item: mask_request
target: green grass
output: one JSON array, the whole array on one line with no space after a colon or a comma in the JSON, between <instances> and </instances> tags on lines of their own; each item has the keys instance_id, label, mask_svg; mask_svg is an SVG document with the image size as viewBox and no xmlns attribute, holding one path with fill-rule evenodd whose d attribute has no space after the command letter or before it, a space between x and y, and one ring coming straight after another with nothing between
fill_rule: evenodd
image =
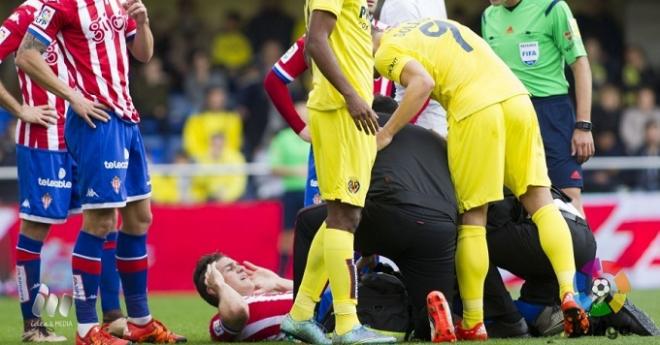
<instances>
[{"instance_id":1,"label":"green grass","mask_svg":"<svg viewBox=\"0 0 660 345\"><path fill-rule=\"evenodd\" d=\"M189 340L189 344L210 344L208 332L209 319L215 311L194 295L152 295L150 303L153 314L178 333L186 335ZM602 337L588 337L577 339L548 338L527 340L501 340L488 342L495 344L586 344L590 345L641 344L647 345L660 344L660 337L654 338L642 338L634 336L620 337L614 340ZM15 299L0 298L0 345L16 345L21 344L20 339L22 328L18 303ZM647 312L656 322L660 324L660 290L649 290L645 291L634 291L630 296L632 301ZM73 339L75 328L72 316L68 318L57 317L44 320L55 326L57 332Z\"/></svg>"}]
</instances>

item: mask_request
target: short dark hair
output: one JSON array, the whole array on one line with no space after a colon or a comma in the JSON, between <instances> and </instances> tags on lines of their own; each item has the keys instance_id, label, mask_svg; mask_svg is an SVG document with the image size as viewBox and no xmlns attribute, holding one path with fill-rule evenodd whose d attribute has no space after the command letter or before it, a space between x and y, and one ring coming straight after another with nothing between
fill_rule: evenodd
<instances>
[{"instance_id":1,"label":"short dark hair","mask_svg":"<svg viewBox=\"0 0 660 345\"><path fill-rule=\"evenodd\" d=\"M196 267L194 271L193 277L193 281L197 290L200 295L206 302L215 307L218 307L219 303L218 297L213 295L209 294L207 290L207 286L205 282L205 277L207 270L207 265L217 261L226 256L218 251L214 253L208 254L201 257L197 262Z\"/></svg>"},{"instance_id":2,"label":"short dark hair","mask_svg":"<svg viewBox=\"0 0 660 345\"><path fill-rule=\"evenodd\" d=\"M375 112L380 113L393 114L396 109L398 108L399 104L392 98L387 96L377 95L374 98L372 105L372 108Z\"/></svg>"}]
</instances>

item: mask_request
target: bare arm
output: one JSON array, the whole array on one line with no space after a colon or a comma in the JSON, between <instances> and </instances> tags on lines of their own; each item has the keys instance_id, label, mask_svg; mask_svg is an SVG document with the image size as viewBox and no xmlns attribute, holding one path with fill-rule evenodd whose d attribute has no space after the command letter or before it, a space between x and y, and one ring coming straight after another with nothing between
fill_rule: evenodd
<instances>
[{"instance_id":1,"label":"bare arm","mask_svg":"<svg viewBox=\"0 0 660 345\"><path fill-rule=\"evenodd\" d=\"M23 106L8 91L0 81L0 106L6 109L13 115L24 122L41 125L45 127L56 124L59 117L55 109L48 105L43 105L35 107L24 104Z\"/></svg>"},{"instance_id":2,"label":"bare arm","mask_svg":"<svg viewBox=\"0 0 660 345\"><path fill-rule=\"evenodd\" d=\"M364 101L343 74L340 68L335 55L329 44L329 39L330 35L334 29L337 18L331 13L326 11L314 10L311 15L306 45L306 51L318 67L321 72L328 80L342 95L346 102L348 110L353 118L358 128L372 134L376 134L378 128L377 117L375 113L371 110L371 106Z\"/></svg>"},{"instance_id":3,"label":"bare arm","mask_svg":"<svg viewBox=\"0 0 660 345\"><path fill-rule=\"evenodd\" d=\"M129 16L135 20L137 24L136 34L132 41L127 45L132 55L139 61L145 63L149 62L153 56L154 40L152 32L149 25L149 19L147 9L141 0L128 0L124 6Z\"/></svg>"},{"instance_id":4,"label":"bare arm","mask_svg":"<svg viewBox=\"0 0 660 345\"><path fill-rule=\"evenodd\" d=\"M222 275L217 269L214 264L209 264L207 267L206 279L205 281L208 288L214 291L219 300L218 313L224 325L234 331L241 331L245 326L249 317L249 308L247 303L239 293L226 284Z\"/></svg>"},{"instance_id":5,"label":"bare arm","mask_svg":"<svg viewBox=\"0 0 660 345\"><path fill-rule=\"evenodd\" d=\"M571 66L570 64L575 79L576 99L576 121L586 121L591 122L592 86L592 77L589 63L586 56L580 56ZM595 149L591 132L575 129L572 141L572 155L576 155L576 158L579 163L583 163L593 156Z\"/></svg>"},{"instance_id":6,"label":"bare arm","mask_svg":"<svg viewBox=\"0 0 660 345\"><path fill-rule=\"evenodd\" d=\"M79 116L81 116L91 127L95 128L92 118L106 122L111 118L104 110L103 106L85 99L81 94L72 89L57 77L42 57L42 55L48 47L29 32L25 36L19 48L16 58L16 65L40 85L55 95L68 101Z\"/></svg>"},{"instance_id":7,"label":"bare arm","mask_svg":"<svg viewBox=\"0 0 660 345\"><path fill-rule=\"evenodd\" d=\"M391 141L395 134L399 132L417 113L424 105L435 86L435 82L431 76L418 61L410 60L404 67L400 77L401 85L406 88L406 92L399 106L390 119L378 134L378 146L379 150L387 146Z\"/></svg>"}]
</instances>

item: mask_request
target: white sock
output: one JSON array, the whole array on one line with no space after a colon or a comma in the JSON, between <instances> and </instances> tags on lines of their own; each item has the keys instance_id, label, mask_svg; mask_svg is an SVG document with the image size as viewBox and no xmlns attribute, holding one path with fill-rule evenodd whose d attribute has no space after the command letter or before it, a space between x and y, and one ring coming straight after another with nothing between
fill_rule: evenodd
<instances>
[{"instance_id":1,"label":"white sock","mask_svg":"<svg viewBox=\"0 0 660 345\"><path fill-rule=\"evenodd\" d=\"M139 326L143 326L150 322L152 320L152 316L150 315L148 315L144 317L136 318L128 317L128 322Z\"/></svg>"},{"instance_id":2,"label":"white sock","mask_svg":"<svg viewBox=\"0 0 660 345\"><path fill-rule=\"evenodd\" d=\"M77 331L80 336L80 337L84 338L89 332L91 329L99 325L96 323L79 323L77 327Z\"/></svg>"}]
</instances>

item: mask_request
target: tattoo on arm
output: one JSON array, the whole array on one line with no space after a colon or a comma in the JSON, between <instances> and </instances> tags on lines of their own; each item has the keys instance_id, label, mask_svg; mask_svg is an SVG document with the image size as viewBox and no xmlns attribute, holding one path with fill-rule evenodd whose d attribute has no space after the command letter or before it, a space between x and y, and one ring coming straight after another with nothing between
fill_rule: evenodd
<instances>
[{"instance_id":1,"label":"tattoo on arm","mask_svg":"<svg viewBox=\"0 0 660 345\"><path fill-rule=\"evenodd\" d=\"M37 51L41 54L45 53L48 47L45 44L40 41L33 35L28 32L25 36L19 48L19 52L21 50L23 51L33 49L37 50Z\"/></svg>"}]
</instances>

